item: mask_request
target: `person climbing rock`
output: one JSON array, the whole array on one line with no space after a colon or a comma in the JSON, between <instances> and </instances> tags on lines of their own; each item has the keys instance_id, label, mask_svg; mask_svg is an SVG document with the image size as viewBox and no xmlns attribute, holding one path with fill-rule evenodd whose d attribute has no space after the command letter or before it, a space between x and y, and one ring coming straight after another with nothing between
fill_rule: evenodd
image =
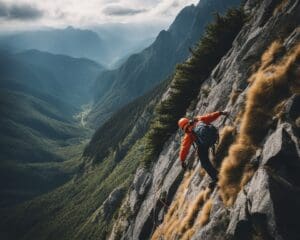
<instances>
[{"instance_id":1,"label":"person climbing rock","mask_svg":"<svg viewBox=\"0 0 300 240\"><path fill-rule=\"evenodd\" d=\"M181 145L179 156L181 163L183 169L186 170L186 165L185 160L188 154L190 148L195 141L197 148L197 152L202 166L206 171L211 178L213 182L217 182L218 176L218 172L211 163L209 159L209 148L213 146L216 142L218 138L218 131L213 125L209 124L214 121L222 115L228 116L228 111L218 111L202 116L198 116L193 119L181 118L178 122L178 126L183 130L185 134L182 140Z\"/></svg>"}]
</instances>

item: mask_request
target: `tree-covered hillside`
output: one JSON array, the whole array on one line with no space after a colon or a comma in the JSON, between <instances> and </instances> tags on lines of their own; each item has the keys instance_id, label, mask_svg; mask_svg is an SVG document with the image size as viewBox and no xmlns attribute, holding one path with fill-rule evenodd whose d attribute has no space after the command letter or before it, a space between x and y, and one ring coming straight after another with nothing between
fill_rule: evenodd
<instances>
[{"instance_id":1,"label":"tree-covered hillside","mask_svg":"<svg viewBox=\"0 0 300 240\"><path fill-rule=\"evenodd\" d=\"M165 89L166 82L146 95L127 105L110 118L106 125L98 129L96 133L88 145L85 149L83 161L77 170L77 177L51 192L26 203L10 208L1 209L1 215L5 216L0 222L2 236L8 236L12 239L21 239L28 234L28 239L46 239L51 236L52 237L63 239L103 238L111 228L112 219L122 199L132 180L132 177L142 158L144 145L139 139L144 134L148 127L152 116L154 107ZM102 211L108 211L101 206L115 188L120 189L116 191L116 199L113 200L114 208L109 210L104 217ZM111 145L109 149L101 147L104 141ZM18 226L18 232L14 231L15 226ZM42 230L46 225L47 229ZM131 121L129 126L127 121Z\"/></svg>"},{"instance_id":2,"label":"tree-covered hillside","mask_svg":"<svg viewBox=\"0 0 300 240\"><path fill-rule=\"evenodd\" d=\"M75 59L70 57L31 50L17 54L1 53L0 58L0 97L0 108L1 114L0 123L0 145L1 151L0 155L1 189L1 206L12 205L53 189L70 178L70 174L78 167L78 163L69 164L63 162L79 155L83 148L83 142L90 134L90 130L82 126L74 116L81 111L81 106L91 101L90 89L95 79L102 69L100 65L89 60L81 59Z\"/></svg>"},{"instance_id":3,"label":"tree-covered hillside","mask_svg":"<svg viewBox=\"0 0 300 240\"><path fill-rule=\"evenodd\" d=\"M118 109L139 96L141 96L168 77L175 70L176 64L183 62L189 55L189 48L193 48L201 36L207 24L212 21L215 12L224 13L228 7L239 6L240 0L221 1L217 0L211 0L209 1L200 1L196 6L192 5L184 8L178 15L168 30L161 31L154 42L147 48L141 52L133 55L121 66L117 69L103 72L99 77L94 88L95 100L95 104L93 109L89 118L92 124L101 125Z\"/></svg>"}]
</instances>

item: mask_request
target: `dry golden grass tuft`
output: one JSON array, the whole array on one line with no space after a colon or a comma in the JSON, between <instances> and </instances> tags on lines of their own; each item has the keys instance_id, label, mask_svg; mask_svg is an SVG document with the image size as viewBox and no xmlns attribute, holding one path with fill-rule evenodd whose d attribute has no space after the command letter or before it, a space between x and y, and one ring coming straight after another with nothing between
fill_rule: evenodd
<instances>
[{"instance_id":1,"label":"dry golden grass tuft","mask_svg":"<svg viewBox=\"0 0 300 240\"><path fill-rule=\"evenodd\" d=\"M172 203L171 207L168 212L164 221L169 223L165 230L166 233L172 233L173 229L177 227L179 224L179 220L178 222L179 217L178 214L179 210L184 210L188 207L185 200L186 192L186 190L188 187L194 174L193 175L190 171L186 176L185 179L181 185L177 194L178 196L179 197L175 200L174 204Z\"/></svg>"},{"instance_id":2,"label":"dry golden grass tuft","mask_svg":"<svg viewBox=\"0 0 300 240\"><path fill-rule=\"evenodd\" d=\"M281 101L279 104L278 103L274 109L274 116L275 114L274 118L279 119L283 119L285 110L286 100Z\"/></svg>"},{"instance_id":3,"label":"dry golden grass tuft","mask_svg":"<svg viewBox=\"0 0 300 240\"><path fill-rule=\"evenodd\" d=\"M244 173L244 167L248 161L251 156L255 153L255 148L251 146L247 145L247 143L239 143L239 139L238 142L232 145L229 150L229 154L224 160L221 167L219 176L219 180L218 184L220 188L220 194L225 204L231 205L235 199L234 197L237 195L240 190L240 182L242 177Z\"/></svg>"},{"instance_id":4,"label":"dry golden grass tuft","mask_svg":"<svg viewBox=\"0 0 300 240\"><path fill-rule=\"evenodd\" d=\"M162 238L165 239L173 239L177 238L184 239L190 239L194 233L195 229L193 228L196 219L198 215L201 208L210 197L211 191L208 187L204 190L200 191L198 195L193 199L192 203L189 201L182 201L185 197L185 193L179 190L177 194L178 198L175 201L174 206L173 203L167 214L165 218L163 223L158 227L152 237L153 240L157 240ZM190 182L191 179L186 179L183 183L180 188L188 186L187 182Z\"/></svg>"},{"instance_id":5,"label":"dry golden grass tuft","mask_svg":"<svg viewBox=\"0 0 300 240\"><path fill-rule=\"evenodd\" d=\"M275 60L276 54L282 51L284 47L280 41L276 41L271 44L271 45L263 55L262 55L259 69L263 70L271 64Z\"/></svg>"},{"instance_id":6,"label":"dry golden grass tuft","mask_svg":"<svg viewBox=\"0 0 300 240\"><path fill-rule=\"evenodd\" d=\"M198 214L200 209L208 198L211 192L211 189L207 188L206 189L199 192L199 193L194 200L190 207L189 207L186 215L181 222L180 226L179 227L179 232L181 235L185 233L186 231L192 227L196 218Z\"/></svg>"},{"instance_id":7,"label":"dry golden grass tuft","mask_svg":"<svg viewBox=\"0 0 300 240\"><path fill-rule=\"evenodd\" d=\"M276 7L273 12L273 16L279 13L280 12L282 12L286 5L287 5L288 1L289 0L282 0Z\"/></svg>"},{"instance_id":8,"label":"dry golden grass tuft","mask_svg":"<svg viewBox=\"0 0 300 240\"><path fill-rule=\"evenodd\" d=\"M244 186L249 182L256 171L257 169L257 167L249 163L247 163L244 169L244 173L241 180L240 185L240 189L244 188L242 187Z\"/></svg>"},{"instance_id":9,"label":"dry golden grass tuft","mask_svg":"<svg viewBox=\"0 0 300 240\"><path fill-rule=\"evenodd\" d=\"M197 213L198 216L196 221L194 221L193 225L191 225L189 229L185 230L185 232L178 235L183 237L179 238L183 240L188 240L192 238L195 233L196 229L200 229L199 228L204 226L205 225L209 222L211 208L213 203L212 199L208 199L210 192L210 190L206 190L205 194L204 195L204 200L205 204L203 206L199 214L199 209L198 209L193 213Z\"/></svg>"},{"instance_id":10,"label":"dry golden grass tuft","mask_svg":"<svg viewBox=\"0 0 300 240\"><path fill-rule=\"evenodd\" d=\"M151 239L155 240L159 240L163 235L165 239L172 239L173 233L177 232L174 230L177 229L180 224L180 220L179 211L185 211L188 207L188 205L186 201L185 202L186 191L191 181L192 177L196 174L196 170L192 171L188 171L185 175L183 180L177 192L176 198L175 198L170 207L164 219L164 221L156 230L153 235Z\"/></svg>"},{"instance_id":11,"label":"dry golden grass tuft","mask_svg":"<svg viewBox=\"0 0 300 240\"><path fill-rule=\"evenodd\" d=\"M276 41L270 47L263 55L261 61L261 65L257 72L253 74L249 81L251 85L247 93L245 110L241 120L240 132L234 144L230 147L228 156L223 160L219 176L220 195L226 205L232 205L234 202L238 193L246 182L250 179L255 170L247 165L247 164L258 148L270 127L275 108L279 103L291 95L297 84L297 79L293 74L294 63L300 60L300 43L289 52L284 55L286 56L279 58L283 55L284 48L281 43Z\"/></svg>"},{"instance_id":12,"label":"dry golden grass tuft","mask_svg":"<svg viewBox=\"0 0 300 240\"><path fill-rule=\"evenodd\" d=\"M228 125L229 126L226 126L221 130L220 135L219 143L216 149L215 155L213 161L214 165L218 167L221 165L221 161L225 158L224 157L228 155L228 150L230 146L234 141L236 134L236 128Z\"/></svg>"},{"instance_id":13,"label":"dry golden grass tuft","mask_svg":"<svg viewBox=\"0 0 300 240\"><path fill-rule=\"evenodd\" d=\"M234 121L234 125L236 126L240 124L242 117L244 113L244 108L242 108L238 113L236 116L235 120Z\"/></svg>"},{"instance_id":14,"label":"dry golden grass tuft","mask_svg":"<svg viewBox=\"0 0 300 240\"><path fill-rule=\"evenodd\" d=\"M202 178L203 177L207 174L204 168L202 166L199 170L199 174Z\"/></svg>"},{"instance_id":15,"label":"dry golden grass tuft","mask_svg":"<svg viewBox=\"0 0 300 240\"><path fill-rule=\"evenodd\" d=\"M212 199L209 199L205 204L202 209L201 213L200 214L197 222L199 225L201 227L205 225L209 222L210 214L213 202Z\"/></svg>"},{"instance_id":16,"label":"dry golden grass tuft","mask_svg":"<svg viewBox=\"0 0 300 240\"><path fill-rule=\"evenodd\" d=\"M243 91L239 89L235 89L234 91L233 89L230 95L230 101L231 105L234 105L237 99L242 92Z\"/></svg>"},{"instance_id":17,"label":"dry golden grass tuft","mask_svg":"<svg viewBox=\"0 0 300 240\"><path fill-rule=\"evenodd\" d=\"M189 229L186 233L185 231L184 235L179 239L184 240L190 240L193 236L195 233L195 228L193 228Z\"/></svg>"}]
</instances>

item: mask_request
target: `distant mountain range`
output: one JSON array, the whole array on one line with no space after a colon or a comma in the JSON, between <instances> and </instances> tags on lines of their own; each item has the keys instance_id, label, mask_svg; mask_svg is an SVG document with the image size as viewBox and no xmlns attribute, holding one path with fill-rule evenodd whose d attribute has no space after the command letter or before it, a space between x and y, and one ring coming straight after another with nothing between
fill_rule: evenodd
<instances>
[{"instance_id":1,"label":"distant mountain range","mask_svg":"<svg viewBox=\"0 0 300 240\"><path fill-rule=\"evenodd\" d=\"M117 62L130 54L141 50L150 45L153 40L153 36L150 34L139 34L142 30L136 27L131 29L125 25L111 25L95 28L95 31L75 28L70 26L64 29L52 29L29 31L9 34L0 36L0 49L8 49L13 52L17 52L32 49L58 54L68 55L69 56L79 58L87 58L97 62L107 67L113 67ZM134 29L138 31L134 33Z\"/></svg>"},{"instance_id":2,"label":"distant mountain range","mask_svg":"<svg viewBox=\"0 0 300 240\"><path fill-rule=\"evenodd\" d=\"M74 57L80 57L89 58L96 61L101 62L105 59L107 52L105 48L103 40L95 32L88 30L84 30L76 29L72 27L69 27L65 29L57 29L34 31L25 32L14 34L4 37L0 38L0 45L3 48L9 48L15 51L20 51L30 49L35 49L52 53L68 55Z\"/></svg>"},{"instance_id":3,"label":"distant mountain range","mask_svg":"<svg viewBox=\"0 0 300 240\"><path fill-rule=\"evenodd\" d=\"M198 5L192 5L184 8L178 15L175 20L167 31L161 31L154 42L147 48L141 52L133 55L123 64L117 69L109 71L104 71L99 77L94 88L95 100L95 105L89 119L92 124L99 125L103 123L117 110L137 97L142 95L151 89L156 85L168 77L172 72L177 64L181 62L187 58L189 54L189 48L194 46L201 36L208 22L212 20L215 12L223 13L229 7L236 6L241 2L238 0L223 1L213 0L201 0Z\"/></svg>"}]
</instances>

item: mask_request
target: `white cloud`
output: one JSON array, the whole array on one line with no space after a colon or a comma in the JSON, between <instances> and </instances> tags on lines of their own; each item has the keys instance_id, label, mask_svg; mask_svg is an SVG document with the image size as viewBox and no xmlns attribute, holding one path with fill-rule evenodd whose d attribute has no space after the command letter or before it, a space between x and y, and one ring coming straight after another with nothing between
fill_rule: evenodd
<instances>
[{"instance_id":1,"label":"white cloud","mask_svg":"<svg viewBox=\"0 0 300 240\"><path fill-rule=\"evenodd\" d=\"M176 15L185 5L195 4L200 0L85 0L42 0L0 0L4 4L7 6L13 5L30 6L35 9L37 9L43 13L39 18L29 19L25 22L18 19L7 19L1 18L0 21L2 29L20 29L25 30L34 27L40 27L44 26L51 27L62 27L70 25L77 27L83 27L100 24L111 23L119 23L160 22L169 25Z\"/></svg>"}]
</instances>

